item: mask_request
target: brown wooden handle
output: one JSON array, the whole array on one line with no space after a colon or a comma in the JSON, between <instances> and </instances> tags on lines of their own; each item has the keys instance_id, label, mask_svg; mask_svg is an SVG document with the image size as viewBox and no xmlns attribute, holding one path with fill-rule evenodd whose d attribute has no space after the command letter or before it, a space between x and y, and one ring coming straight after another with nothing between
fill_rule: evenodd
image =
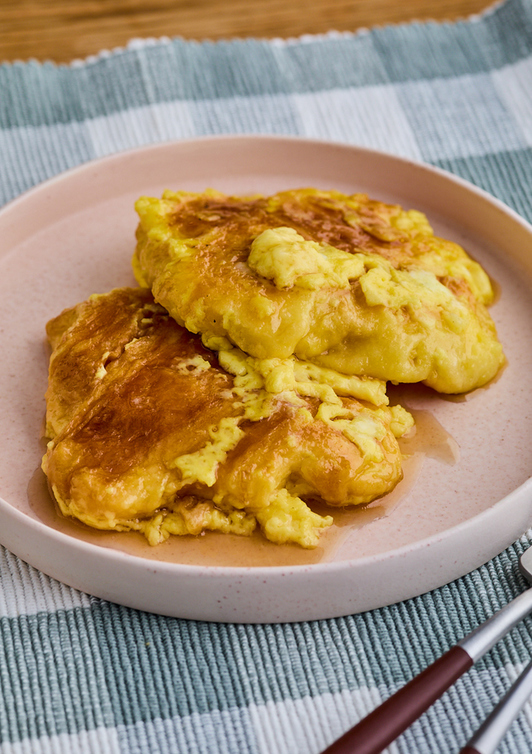
<instances>
[{"instance_id":1,"label":"brown wooden handle","mask_svg":"<svg viewBox=\"0 0 532 754\"><path fill-rule=\"evenodd\" d=\"M462 674L472 666L473 661L469 654L459 646L455 646L394 694L326 749L322 754L378 754L404 731L444 693Z\"/></svg>"},{"instance_id":2,"label":"brown wooden handle","mask_svg":"<svg viewBox=\"0 0 532 754\"><path fill-rule=\"evenodd\" d=\"M480 754L480 752L475 748L468 745L466 746L460 750L460 754Z\"/></svg>"}]
</instances>

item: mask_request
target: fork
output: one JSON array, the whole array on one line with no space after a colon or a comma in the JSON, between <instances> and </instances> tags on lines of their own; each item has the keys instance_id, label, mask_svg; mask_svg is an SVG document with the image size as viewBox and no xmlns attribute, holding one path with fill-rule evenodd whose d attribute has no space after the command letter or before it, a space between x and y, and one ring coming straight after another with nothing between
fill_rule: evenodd
<instances>
[{"instance_id":1,"label":"fork","mask_svg":"<svg viewBox=\"0 0 532 754\"><path fill-rule=\"evenodd\" d=\"M465 672L528 614L532 611L532 588L529 588L504 607L454 646L323 751L322 754L378 754L417 719ZM528 689L532 687L532 669L529 665L520 678L465 747L461 754L492 754L516 714L526 701ZM532 585L532 546L519 558L519 569L528 581ZM497 743L489 749L490 741Z\"/></svg>"}]
</instances>

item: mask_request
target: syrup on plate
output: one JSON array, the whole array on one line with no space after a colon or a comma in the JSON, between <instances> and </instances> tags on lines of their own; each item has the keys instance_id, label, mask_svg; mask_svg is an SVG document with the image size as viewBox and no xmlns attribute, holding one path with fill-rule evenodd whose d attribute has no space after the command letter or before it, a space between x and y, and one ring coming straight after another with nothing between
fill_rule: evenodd
<instances>
[{"instance_id":1,"label":"syrup on plate","mask_svg":"<svg viewBox=\"0 0 532 754\"><path fill-rule=\"evenodd\" d=\"M319 503L308 503L320 515L333 515L334 524L321 533L319 546L311 551L294 544L279 545L269 542L258 531L249 537L211 532L206 532L199 536L171 537L165 542L155 547L150 546L141 534L134 532L110 532L95 530L77 521L65 518L57 509L48 490L46 478L40 467L34 474L28 487L29 502L37 517L47 526L84 541L156 561L196 565L234 567L244 567L306 565L332 560L339 548L354 529L359 529L393 512L407 496L421 472L424 458L431 457L449 465L458 461L458 445L429 411L412 409L406 406L415 418L415 429L399 442L404 456L402 481L389 494L366 505L335 508Z\"/></svg>"}]
</instances>

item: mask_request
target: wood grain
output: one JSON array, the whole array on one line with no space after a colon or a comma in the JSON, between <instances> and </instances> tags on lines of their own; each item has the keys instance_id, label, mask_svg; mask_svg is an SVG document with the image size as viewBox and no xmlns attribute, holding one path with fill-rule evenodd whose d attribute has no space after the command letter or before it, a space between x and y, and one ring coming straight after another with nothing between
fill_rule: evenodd
<instances>
[{"instance_id":1,"label":"wood grain","mask_svg":"<svg viewBox=\"0 0 532 754\"><path fill-rule=\"evenodd\" d=\"M123 46L134 37L181 36L188 39L224 39L237 37L282 38L333 31L354 31L363 27L420 20L457 20L482 11L494 5L493 0L350 0L147 0L36 0L0 0L0 61L26 60L32 58L65 62L95 54L102 50Z\"/></svg>"}]
</instances>

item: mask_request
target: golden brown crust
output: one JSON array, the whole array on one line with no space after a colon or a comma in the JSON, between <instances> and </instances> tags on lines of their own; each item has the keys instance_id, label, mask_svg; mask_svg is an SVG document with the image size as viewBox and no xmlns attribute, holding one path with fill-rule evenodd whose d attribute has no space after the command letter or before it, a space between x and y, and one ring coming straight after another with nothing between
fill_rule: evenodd
<instances>
[{"instance_id":1,"label":"golden brown crust","mask_svg":"<svg viewBox=\"0 0 532 754\"><path fill-rule=\"evenodd\" d=\"M271 197L239 198L208 192L201 194L166 192L162 200L142 198L137 204L140 217L134 266L139 282L151 288L157 301L164 305L176 320L195 333L227 337L242 350L260 359L297 357L345 373L401 382L423 382L441 392L458 393L474 389L493 378L505 360L486 306L494 297L488 276L457 244L435 237L424 215L357 195L348 196L332 191L301 189L281 192ZM252 265L252 249L267 232L285 232L285 238L274 243L286 243L286 229L295 234L293 258L321 252L344 254L343 264L359 260L359 272L351 271L348 283L316 282L319 275L293 275L291 284L279 282L274 273Z\"/></svg>"},{"instance_id":2,"label":"golden brown crust","mask_svg":"<svg viewBox=\"0 0 532 754\"><path fill-rule=\"evenodd\" d=\"M47 435L53 438L83 405L99 382L98 373L119 357L125 345L139 334L142 320L151 313L147 307L154 307L153 296L145 290L134 295L127 289L123 289L110 298L94 296L83 304L66 310L47 323L46 332L53 351L50 361L48 389L46 394L47 406Z\"/></svg>"},{"instance_id":3,"label":"golden brown crust","mask_svg":"<svg viewBox=\"0 0 532 754\"><path fill-rule=\"evenodd\" d=\"M298 493L306 499L319 498L335 506L368 501L392 489L401 477L401 453L389 426L392 417L346 397L334 409L343 420L359 417L376 429L372 444L380 458L371 457L339 427L317 415L323 406L319 399L268 395L261 388L247 393L235 389L235 378L221 368L214 353L206 349L198 338L175 323L145 289L119 289L103 296L95 296L57 319L49 328L56 333L67 323L52 355L48 394L48 427L54 427L44 463L51 488L63 512L99 528L121 529L150 527L159 513L179 515L181 533L196 532L199 519L213 528L222 528L235 513L266 522L269 506L284 505L289 498L304 507ZM262 419L251 419L246 402L260 395L267 409ZM317 515L308 536L292 535L292 539L310 547L316 543ZM300 506L297 515L308 516ZM193 514L194 501L200 507Z\"/></svg>"}]
</instances>

